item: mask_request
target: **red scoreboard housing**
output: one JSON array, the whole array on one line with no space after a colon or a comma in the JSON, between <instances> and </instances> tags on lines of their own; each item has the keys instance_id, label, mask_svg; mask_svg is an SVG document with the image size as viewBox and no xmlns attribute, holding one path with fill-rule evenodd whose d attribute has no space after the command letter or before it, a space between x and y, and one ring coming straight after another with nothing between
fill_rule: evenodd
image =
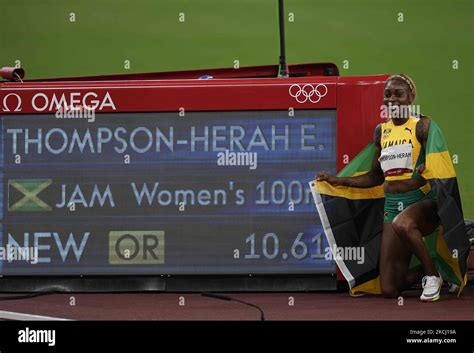
<instances>
[{"instance_id":1,"label":"red scoreboard housing","mask_svg":"<svg viewBox=\"0 0 474 353\"><path fill-rule=\"evenodd\" d=\"M31 100L34 95L40 92L49 97L67 96L72 92L79 93L82 97L89 92L94 91L100 99L108 92L112 96L116 109L107 106L95 111L100 113L127 112L178 112L183 108L187 111L260 110L270 110L337 109L337 165L340 170L366 145L371 140L375 126L380 122L380 114L383 97L383 85L389 75L354 76L346 77L338 76L338 68L333 64L325 63L309 64L289 65L289 72L293 75L288 78L277 78L278 66L260 66L231 69L227 68L140 74L131 74L32 80L21 82L0 82L0 98L3 103L2 114L29 114L56 113L55 105L50 105L43 109L39 110L32 106ZM327 88L327 94L316 103L310 101L300 102L290 95L290 87L295 84L299 86L324 84ZM203 75L211 75L213 79L199 80ZM21 109L18 109L18 99L17 94L21 99Z\"/></svg>"}]
</instances>

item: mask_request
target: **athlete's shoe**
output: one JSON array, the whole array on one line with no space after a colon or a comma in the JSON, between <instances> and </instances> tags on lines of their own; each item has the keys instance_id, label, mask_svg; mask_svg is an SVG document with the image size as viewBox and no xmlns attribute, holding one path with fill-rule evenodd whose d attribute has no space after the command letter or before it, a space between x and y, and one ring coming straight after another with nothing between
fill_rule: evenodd
<instances>
[{"instance_id":1,"label":"athlete's shoe","mask_svg":"<svg viewBox=\"0 0 474 353\"><path fill-rule=\"evenodd\" d=\"M442 278L435 276L424 276L422 282L423 292L419 299L422 301L437 301L440 297L440 292L443 282Z\"/></svg>"}]
</instances>

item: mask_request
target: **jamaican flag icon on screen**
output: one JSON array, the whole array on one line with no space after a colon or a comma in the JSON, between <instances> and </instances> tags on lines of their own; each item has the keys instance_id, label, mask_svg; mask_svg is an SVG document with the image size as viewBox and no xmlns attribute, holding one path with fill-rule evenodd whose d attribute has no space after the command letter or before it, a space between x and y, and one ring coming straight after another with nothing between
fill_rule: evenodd
<instances>
[{"instance_id":1,"label":"jamaican flag icon on screen","mask_svg":"<svg viewBox=\"0 0 474 353\"><path fill-rule=\"evenodd\" d=\"M341 186L333 186L324 181L312 181L310 185L327 239L332 249L364 247L364 261L348 260L341 257L333 256L339 268L348 282L352 294L363 293L381 294L378 265L383 225L384 193L382 185L366 189ZM439 272L444 280L459 286L458 296L467 282L467 261L470 244L464 222L459 192L454 168L443 135L435 122L431 120L426 149L426 163L422 176L428 180L437 195L438 213L441 225L432 234L424 237L425 244ZM341 177L349 177L364 174L370 170L376 149L373 144L369 144L337 175ZM412 256L410 268L420 264L416 257Z\"/></svg>"},{"instance_id":2,"label":"jamaican flag icon on screen","mask_svg":"<svg viewBox=\"0 0 474 353\"><path fill-rule=\"evenodd\" d=\"M52 210L49 201L50 195L48 195L49 188L52 184L52 179L8 179L8 212L47 212Z\"/></svg>"}]
</instances>

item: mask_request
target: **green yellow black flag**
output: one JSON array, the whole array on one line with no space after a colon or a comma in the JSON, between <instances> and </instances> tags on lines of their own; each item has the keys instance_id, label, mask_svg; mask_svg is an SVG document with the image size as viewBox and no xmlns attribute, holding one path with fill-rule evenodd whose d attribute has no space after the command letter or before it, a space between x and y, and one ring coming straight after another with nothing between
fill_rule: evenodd
<instances>
[{"instance_id":1,"label":"green yellow black flag","mask_svg":"<svg viewBox=\"0 0 474 353\"><path fill-rule=\"evenodd\" d=\"M51 211L53 208L38 196L42 192L52 184L52 179L10 179L8 182L8 212L38 212Z\"/></svg>"},{"instance_id":2,"label":"green yellow black flag","mask_svg":"<svg viewBox=\"0 0 474 353\"><path fill-rule=\"evenodd\" d=\"M346 279L353 294L362 293L381 294L378 264L383 225L384 194L382 185L368 189L339 186L334 187L326 182L312 181L310 185L327 239L331 248L364 247L365 262L334 257L335 261ZM444 138L438 125L431 120L426 149L426 158L425 169L422 176L429 181L432 189L437 193L438 213L441 223L437 230L423 239L435 264L443 279L459 286L458 296L467 282L467 265L470 243L465 225L455 171ZM369 144L337 175L341 177L355 176L367 173L371 168L375 151L374 144ZM413 255L410 268L419 265L418 259Z\"/></svg>"}]
</instances>

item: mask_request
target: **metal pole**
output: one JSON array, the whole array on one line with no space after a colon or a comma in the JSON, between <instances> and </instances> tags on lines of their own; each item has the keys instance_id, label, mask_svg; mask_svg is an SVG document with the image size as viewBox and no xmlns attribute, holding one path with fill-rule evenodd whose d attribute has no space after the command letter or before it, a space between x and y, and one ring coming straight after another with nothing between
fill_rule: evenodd
<instances>
[{"instance_id":1,"label":"metal pole","mask_svg":"<svg viewBox=\"0 0 474 353\"><path fill-rule=\"evenodd\" d=\"M278 0L279 4L279 28L280 46L279 69L279 77L288 77L289 75L288 71L288 67L286 63L285 44L285 39L284 22L285 20L284 15L284 11L283 0Z\"/></svg>"}]
</instances>

